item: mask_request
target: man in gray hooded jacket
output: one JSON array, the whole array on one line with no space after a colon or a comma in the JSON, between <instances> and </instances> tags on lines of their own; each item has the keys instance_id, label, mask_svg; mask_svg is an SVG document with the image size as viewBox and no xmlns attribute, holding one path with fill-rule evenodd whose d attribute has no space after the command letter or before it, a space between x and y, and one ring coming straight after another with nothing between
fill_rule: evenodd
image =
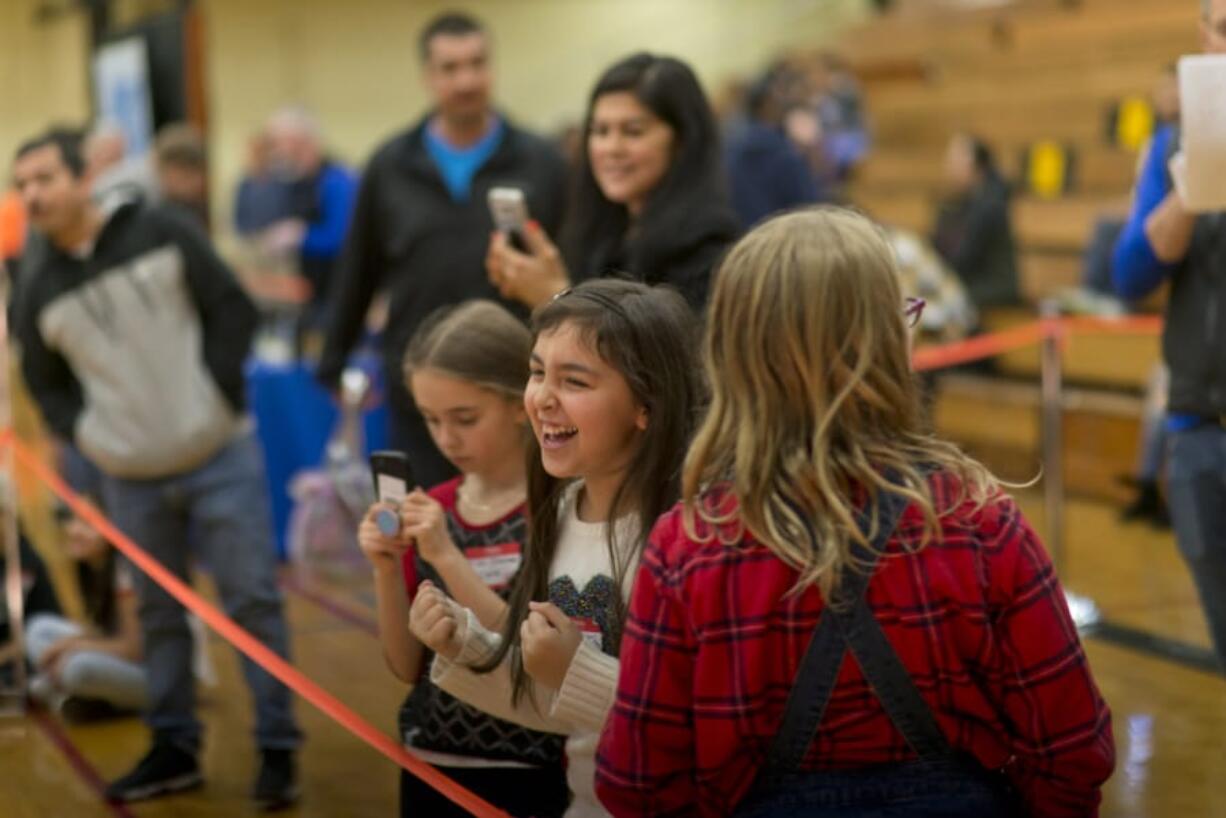
<instances>
[{"instance_id":1,"label":"man in gray hooded jacket","mask_svg":"<svg viewBox=\"0 0 1226 818\"><path fill-rule=\"evenodd\" d=\"M105 474L104 502L119 528L181 579L189 580L189 539L211 571L228 614L282 657L287 655L287 635L275 573L275 557L261 451L244 410L242 367L257 320L255 308L198 227L172 212L127 202L106 206L93 202L78 135L53 130L19 147L12 172L35 233L21 265L16 313L24 376L52 431L92 460ZM182 606L142 573L136 581L151 704L144 716L153 733L153 746L132 772L111 784L108 797L130 802L202 785L198 755L202 728L193 711L192 639ZM301 738L292 714L290 691L246 658L243 669L256 701L256 738L263 757L254 797L268 808L294 800L297 788L293 754Z\"/></svg>"}]
</instances>

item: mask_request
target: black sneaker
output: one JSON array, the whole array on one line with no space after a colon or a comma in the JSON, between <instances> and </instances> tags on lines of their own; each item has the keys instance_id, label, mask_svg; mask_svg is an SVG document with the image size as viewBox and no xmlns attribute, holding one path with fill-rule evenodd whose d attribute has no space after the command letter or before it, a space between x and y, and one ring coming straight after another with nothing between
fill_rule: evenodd
<instances>
[{"instance_id":1,"label":"black sneaker","mask_svg":"<svg viewBox=\"0 0 1226 818\"><path fill-rule=\"evenodd\" d=\"M83 724L117 718L130 715L132 711L123 710L106 701L101 699L82 697L73 695L66 698L59 707L60 714L68 722L74 724Z\"/></svg>"},{"instance_id":2,"label":"black sneaker","mask_svg":"<svg viewBox=\"0 0 1226 818\"><path fill-rule=\"evenodd\" d=\"M151 749L130 773L110 784L106 791L107 798L114 802L134 802L197 788L203 785L203 778L195 755L167 742L155 742Z\"/></svg>"},{"instance_id":3,"label":"black sneaker","mask_svg":"<svg viewBox=\"0 0 1226 818\"><path fill-rule=\"evenodd\" d=\"M281 809L294 803L299 796L295 763L293 750L283 749L266 749L261 751L262 761L253 796L259 807L266 811Z\"/></svg>"},{"instance_id":4,"label":"black sneaker","mask_svg":"<svg viewBox=\"0 0 1226 818\"><path fill-rule=\"evenodd\" d=\"M1137 493L1133 501L1121 511L1120 518L1122 522L1146 521L1157 528L1165 529L1170 527L1169 511L1156 481L1138 481L1136 485Z\"/></svg>"}]
</instances>

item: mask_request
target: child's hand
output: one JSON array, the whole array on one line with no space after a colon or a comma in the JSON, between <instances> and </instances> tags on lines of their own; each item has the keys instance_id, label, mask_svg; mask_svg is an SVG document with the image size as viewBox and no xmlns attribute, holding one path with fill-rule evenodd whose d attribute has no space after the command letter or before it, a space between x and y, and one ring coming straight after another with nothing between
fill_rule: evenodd
<instances>
[{"instance_id":1,"label":"child's hand","mask_svg":"<svg viewBox=\"0 0 1226 818\"><path fill-rule=\"evenodd\" d=\"M582 634L578 626L556 606L547 602L530 602L530 613L521 626L522 659L526 672L537 681L555 690L559 690L582 639Z\"/></svg>"},{"instance_id":2,"label":"child's hand","mask_svg":"<svg viewBox=\"0 0 1226 818\"><path fill-rule=\"evenodd\" d=\"M358 542L363 554L376 571L392 571L398 569L400 561L408 546L403 537L389 537L382 533L375 521L376 512L385 508L395 514L396 508L383 503L374 503L358 527Z\"/></svg>"},{"instance_id":3,"label":"child's hand","mask_svg":"<svg viewBox=\"0 0 1226 818\"><path fill-rule=\"evenodd\" d=\"M449 533L444 509L438 502L421 490L416 490L405 498L400 509L402 537L415 540L418 555L428 563L435 566L444 559L460 554Z\"/></svg>"},{"instance_id":4,"label":"child's hand","mask_svg":"<svg viewBox=\"0 0 1226 818\"><path fill-rule=\"evenodd\" d=\"M466 637L467 621L464 609L448 597L428 580L421 583L410 610L409 627L412 632L427 648L453 661L458 655Z\"/></svg>"}]
</instances>

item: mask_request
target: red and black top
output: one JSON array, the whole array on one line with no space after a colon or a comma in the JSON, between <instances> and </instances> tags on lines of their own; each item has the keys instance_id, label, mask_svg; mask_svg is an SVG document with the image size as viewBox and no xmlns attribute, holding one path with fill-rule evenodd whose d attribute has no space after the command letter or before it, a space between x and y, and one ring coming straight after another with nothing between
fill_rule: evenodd
<instances>
[{"instance_id":1,"label":"red and black top","mask_svg":"<svg viewBox=\"0 0 1226 818\"><path fill-rule=\"evenodd\" d=\"M561 766L563 741L561 736L533 731L488 715L454 698L431 683L428 672L424 672L402 705L399 720L401 734L406 745L432 751L498 761L514 761L539 766ZM428 495L443 505L451 538L491 588L505 596L522 560L522 544L527 538L527 525L523 505L499 519L484 525L474 525L463 519L457 510L458 490L462 478L456 478L428 490ZM402 566L407 590L411 599L421 580L428 579L445 590L447 586L430 566L411 551L404 556ZM430 656L422 666L428 668Z\"/></svg>"}]
</instances>

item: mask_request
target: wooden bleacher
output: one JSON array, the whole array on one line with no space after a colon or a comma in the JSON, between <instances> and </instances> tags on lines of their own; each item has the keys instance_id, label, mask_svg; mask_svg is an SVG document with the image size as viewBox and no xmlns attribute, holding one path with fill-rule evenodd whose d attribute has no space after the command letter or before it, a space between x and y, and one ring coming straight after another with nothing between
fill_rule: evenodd
<instances>
[{"instance_id":1,"label":"wooden bleacher","mask_svg":"<svg viewBox=\"0 0 1226 818\"><path fill-rule=\"evenodd\" d=\"M1071 189L1060 199L1018 195L1013 215L1023 293L1033 304L1079 283L1084 251L1095 223L1105 215L1125 215L1138 156L1110 143L1108 113L1125 97L1148 94L1165 66L1198 46L1196 4L1166 0L1018 0L1002 7L971 9L936 0L901 0L897 9L848 34L838 45L861 79L875 147L850 188L851 199L877 219L927 234L940 190L943 156L950 135L961 130L976 133L994 146L1005 173L1017 179L1026 147L1044 139L1069 147L1075 158ZM1157 337L1074 338L1065 349L1065 376L1071 390L1065 413L1066 481L1071 492L1118 499L1121 491L1114 477L1132 470L1143 388L1160 356ZM933 413L938 430L976 451L1011 479L1033 478L1039 463L1038 350L1028 350L1001 357L997 376L945 376ZM987 329L1005 328L1034 318L1034 309L985 315Z\"/></svg>"},{"instance_id":2,"label":"wooden bleacher","mask_svg":"<svg viewBox=\"0 0 1226 818\"><path fill-rule=\"evenodd\" d=\"M1002 479L1015 483L1027 483L1042 474L1038 384L974 375L952 374L942 379L940 395L934 407L933 423L938 433L953 440L989 465ZM1065 392L1063 440L1065 482L1070 493L1115 501L1125 500L1129 490L1117 479L1135 469L1135 446L1140 430L1141 398L1102 390L1072 388Z\"/></svg>"},{"instance_id":3,"label":"wooden bleacher","mask_svg":"<svg viewBox=\"0 0 1226 818\"><path fill-rule=\"evenodd\" d=\"M934 151L928 146L879 149L872 154L857 174L856 189L871 191L922 191L934 196L939 192L941 178L941 165L939 160L934 162ZM1075 177L1077 189L1083 193L1118 196L1121 190L1127 190L1133 178L1137 160L1135 153L1110 145L1082 146L1076 157ZM1013 177L1019 170L1021 148L1000 157L1004 171Z\"/></svg>"}]
</instances>

